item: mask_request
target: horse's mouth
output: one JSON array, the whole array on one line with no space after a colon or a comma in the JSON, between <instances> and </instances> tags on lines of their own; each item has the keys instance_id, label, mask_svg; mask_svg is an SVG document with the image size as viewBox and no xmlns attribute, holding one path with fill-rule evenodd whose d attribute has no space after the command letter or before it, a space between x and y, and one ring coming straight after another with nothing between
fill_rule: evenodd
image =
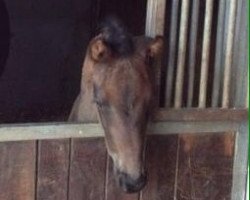
<instances>
[{"instance_id":1,"label":"horse's mouth","mask_svg":"<svg viewBox=\"0 0 250 200\"><path fill-rule=\"evenodd\" d=\"M141 174L140 177L135 179L131 177L131 176L127 174L122 172L118 172L117 176L116 174L116 179L118 184L123 190L124 191L128 193L134 193L138 192L144 188L147 182L147 176L145 172L145 174Z\"/></svg>"}]
</instances>

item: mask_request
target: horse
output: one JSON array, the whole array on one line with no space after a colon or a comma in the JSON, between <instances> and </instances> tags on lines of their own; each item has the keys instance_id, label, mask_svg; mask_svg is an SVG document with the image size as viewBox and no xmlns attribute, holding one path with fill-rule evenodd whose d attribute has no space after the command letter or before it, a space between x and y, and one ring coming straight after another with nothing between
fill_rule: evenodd
<instances>
[{"instance_id":1,"label":"horse","mask_svg":"<svg viewBox=\"0 0 250 200\"><path fill-rule=\"evenodd\" d=\"M155 76L156 70L153 63L160 58L163 47L163 40L162 36L157 36L153 38L142 36L133 37L128 31L122 22L116 18L109 18L100 25L98 33L91 40L87 48L85 59L83 65L81 79L81 89L74 103L69 117L69 121L85 122L95 122L98 118L105 132L105 141L108 153L112 159L113 163L115 176L118 183L123 190L128 193L138 192L146 185L147 179L147 175L144 164L144 153L146 128L152 114L154 106Z\"/></svg>"}]
</instances>

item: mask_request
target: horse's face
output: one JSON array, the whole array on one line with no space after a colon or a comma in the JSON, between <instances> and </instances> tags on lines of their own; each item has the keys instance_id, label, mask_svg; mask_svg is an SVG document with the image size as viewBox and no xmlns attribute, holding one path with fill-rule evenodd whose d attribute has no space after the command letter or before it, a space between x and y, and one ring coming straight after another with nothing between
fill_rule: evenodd
<instances>
[{"instance_id":1,"label":"horse's face","mask_svg":"<svg viewBox=\"0 0 250 200\"><path fill-rule=\"evenodd\" d=\"M113 158L114 166L117 179L121 187L127 192L136 192L143 188L146 182L146 175L143 163L144 141L146 127L152 102L154 75L150 60L157 55L162 47L162 39L159 37L153 40L138 39L134 41L135 47L135 51L131 55L124 57L115 57L101 39L96 39L90 48L90 52L91 56L95 62L93 69L93 99L96 104L100 120L105 131L105 137L109 155Z\"/></svg>"}]
</instances>

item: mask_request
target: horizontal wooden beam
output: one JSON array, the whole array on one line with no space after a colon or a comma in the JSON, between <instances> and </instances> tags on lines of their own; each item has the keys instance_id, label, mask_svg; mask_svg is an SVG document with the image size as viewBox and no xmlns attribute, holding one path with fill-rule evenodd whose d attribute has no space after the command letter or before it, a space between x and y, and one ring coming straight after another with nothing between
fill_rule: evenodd
<instances>
[{"instance_id":1,"label":"horizontal wooden beam","mask_svg":"<svg viewBox=\"0 0 250 200\"><path fill-rule=\"evenodd\" d=\"M28 124L10 125L0 126L0 142L11 141L39 140L48 139L78 138L100 137L104 137L104 132L100 124L96 123L84 124L61 123L57 123L45 124L38 123L36 124ZM158 134L162 135L186 133L218 133L232 131L236 131L239 126L239 122L226 122L228 121L220 122L197 122L193 121L191 122L159 122L150 124L148 128L148 134Z\"/></svg>"},{"instance_id":2,"label":"horizontal wooden beam","mask_svg":"<svg viewBox=\"0 0 250 200\"><path fill-rule=\"evenodd\" d=\"M154 122L149 125L148 132L150 134L160 134L164 135L168 134L191 133L215 133L233 131L237 131L239 124L247 120L247 109L164 109L157 112L154 118ZM103 129L99 123L74 123L62 122L60 123L40 123L18 124L6 124L0 125L0 141L15 141L30 140L51 139L74 138L103 137L104 135Z\"/></svg>"},{"instance_id":3,"label":"horizontal wooden beam","mask_svg":"<svg viewBox=\"0 0 250 200\"><path fill-rule=\"evenodd\" d=\"M210 108L206 109L194 108L184 108L180 109L159 109L156 113L154 117L153 121L157 122L160 121L208 121L239 121L237 122L243 121L248 119L248 110L246 109L228 109Z\"/></svg>"},{"instance_id":4,"label":"horizontal wooden beam","mask_svg":"<svg viewBox=\"0 0 250 200\"><path fill-rule=\"evenodd\" d=\"M0 141L16 141L29 140L52 139L73 138L77 138L86 137L84 138L93 137L103 137L103 130L99 123L73 123L75 124L64 122L66 123L38 123L22 124L18 124L0 125Z\"/></svg>"},{"instance_id":5,"label":"horizontal wooden beam","mask_svg":"<svg viewBox=\"0 0 250 200\"><path fill-rule=\"evenodd\" d=\"M236 122L221 121L219 122L203 121L197 122L193 121L191 122L156 122L149 126L148 131L149 134L158 134L162 135L177 134L184 134L195 133L199 134L206 133L219 133L232 132L237 131L240 123Z\"/></svg>"}]
</instances>

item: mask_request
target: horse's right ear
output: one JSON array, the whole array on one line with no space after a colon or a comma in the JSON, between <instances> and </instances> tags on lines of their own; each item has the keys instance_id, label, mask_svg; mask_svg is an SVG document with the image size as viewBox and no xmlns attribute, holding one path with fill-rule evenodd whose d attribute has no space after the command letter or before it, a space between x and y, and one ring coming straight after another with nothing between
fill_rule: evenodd
<instances>
[{"instance_id":1,"label":"horse's right ear","mask_svg":"<svg viewBox=\"0 0 250 200\"><path fill-rule=\"evenodd\" d=\"M109 55L109 51L107 47L104 43L102 39L100 38L96 39L94 39L90 44L90 52L89 52L91 57L94 61L98 61L97 62L102 60L108 56Z\"/></svg>"},{"instance_id":2,"label":"horse's right ear","mask_svg":"<svg viewBox=\"0 0 250 200\"><path fill-rule=\"evenodd\" d=\"M161 56L163 51L163 49L164 41L162 36L157 35L150 43L147 51L148 56L155 58L157 58Z\"/></svg>"}]
</instances>

